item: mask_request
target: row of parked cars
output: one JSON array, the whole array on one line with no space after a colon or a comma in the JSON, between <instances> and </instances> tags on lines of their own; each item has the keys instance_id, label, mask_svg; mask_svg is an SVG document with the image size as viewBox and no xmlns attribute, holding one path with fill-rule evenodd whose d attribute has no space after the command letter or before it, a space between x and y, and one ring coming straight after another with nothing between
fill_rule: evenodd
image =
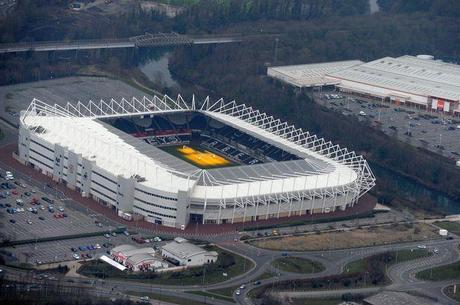
<instances>
[{"instance_id":1,"label":"row of parked cars","mask_svg":"<svg viewBox=\"0 0 460 305\"><path fill-rule=\"evenodd\" d=\"M79 251L90 251L99 249L103 248L101 247L108 248L114 246L110 243L106 243L102 244L102 246L99 244L85 246L73 247L70 250L75 253L73 253L72 256L75 260L86 259L90 259L94 256L93 255L89 253L76 253Z\"/></svg>"}]
</instances>

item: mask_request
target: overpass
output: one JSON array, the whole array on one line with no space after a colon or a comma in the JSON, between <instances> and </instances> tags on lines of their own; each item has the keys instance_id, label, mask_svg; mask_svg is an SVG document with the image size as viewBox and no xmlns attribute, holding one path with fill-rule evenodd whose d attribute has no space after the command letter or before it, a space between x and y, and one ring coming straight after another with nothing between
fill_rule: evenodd
<instances>
[{"instance_id":1,"label":"overpass","mask_svg":"<svg viewBox=\"0 0 460 305\"><path fill-rule=\"evenodd\" d=\"M5 44L0 44L0 54L8 53L25 52L63 51L72 50L110 49L125 48L160 47L164 47L184 45L193 45L216 44L240 42L246 37L242 36L209 36L191 37L175 33L159 33L155 34L145 33L147 34L121 39L108 39L88 40L66 41L25 42Z\"/></svg>"}]
</instances>

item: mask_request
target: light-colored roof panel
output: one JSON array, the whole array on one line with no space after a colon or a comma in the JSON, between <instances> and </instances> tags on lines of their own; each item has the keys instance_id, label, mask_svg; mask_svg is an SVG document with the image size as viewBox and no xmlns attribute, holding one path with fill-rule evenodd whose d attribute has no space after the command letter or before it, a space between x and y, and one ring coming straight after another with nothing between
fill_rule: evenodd
<instances>
[{"instance_id":1,"label":"light-colored roof panel","mask_svg":"<svg viewBox=\"0 0 460 305\"><path fill-rule=\"evenodd\" d=\"M122 271L126 270L127 268L121 264L113 260L107 256L106 255L102 255L99 259Z\"/></svg>"},{"instance_id":2,"label":"light-colored roof panel","mask_svg":"<svg viewBox=\"0 0 460 305\"><path fill-rule=\"evenodd\" d=\"M206 253L207 251L200 247L196 245L187 242L183 242L179 243L175 241L168 243L162 247L162 249L178 257L185 259L202 253Z\"/></svg>"},{"instance_id":3,"label":"light-colored roof panel","mask_svg":"<svg viewBox=\"0 0 460 305\"><path fill-rule=\"evenodd\" d=\"M299 87L307 87L323 85L329 85L336 84L337 81L326 77L327 74L336 71L338 71L357 65L364 63L359 60L350 60L348 61L343 61L322 63L299 65L269 67L266 73L270 76Z\"/></svg>"},{"instance_id":4,"label":"light-colored roof panel","mask_svg":"<svg viewBox=\"0 0 460 305\"><path fill-rule=\"evenodd\" d=\"M330 75L343 80L352 81L391 90L404 92L410 94L443 98L456 101L460 99L460 87L457 87L446 84L440 84L404 76L396 75L384 72L376 72L364 67L358 67L354 69L338 72Z\"/></svg>"}]
</instances>

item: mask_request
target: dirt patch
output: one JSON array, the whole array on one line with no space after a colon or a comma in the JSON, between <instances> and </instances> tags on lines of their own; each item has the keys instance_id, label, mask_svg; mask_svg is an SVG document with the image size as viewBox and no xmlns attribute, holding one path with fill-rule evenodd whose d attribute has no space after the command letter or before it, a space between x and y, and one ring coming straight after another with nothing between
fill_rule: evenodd
<instances>
[{"instance_id":1,"label":"dirt patch","mask_svg":"<svg viewBox=\"0 0 460 305\"><path fill-rule=\"evenodd\" d=\"M371 246L386 244L425 240L439 238L439 236L434 228L426 224L415 224L413 225L391 225L382 227L362 228L355 229L348 231L341 231L322 233L316 233L299 236L293 236L273 238L251 241L252 245L262 248L277 250L300 251L338 249Z\"/></svg>"}]
</instances>

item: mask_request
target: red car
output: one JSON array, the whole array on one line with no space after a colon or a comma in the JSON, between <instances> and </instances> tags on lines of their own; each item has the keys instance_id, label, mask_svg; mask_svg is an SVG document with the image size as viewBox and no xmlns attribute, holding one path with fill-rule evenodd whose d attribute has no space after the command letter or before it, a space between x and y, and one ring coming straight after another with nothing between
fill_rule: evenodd
<instances>
[{"instance_id":1,"label":"red car","mask_svg":"<svg viewBox=\"0 0 460 305\"><path fill-rule=\"evenodd\" d=\"M16 190L13 190L12 193L13 195L17 195L18 194Z\"/></svg>"},{"instance_id":2,"label":"red car","mask_svg":"<svg viewBox=\"0 0 460 305\"><path fill-rule=\"evenodd\" d=\"M54 216L56 218L62 218L65 216L61 213L55 213Z\"/></svg>"}]
</instances>

